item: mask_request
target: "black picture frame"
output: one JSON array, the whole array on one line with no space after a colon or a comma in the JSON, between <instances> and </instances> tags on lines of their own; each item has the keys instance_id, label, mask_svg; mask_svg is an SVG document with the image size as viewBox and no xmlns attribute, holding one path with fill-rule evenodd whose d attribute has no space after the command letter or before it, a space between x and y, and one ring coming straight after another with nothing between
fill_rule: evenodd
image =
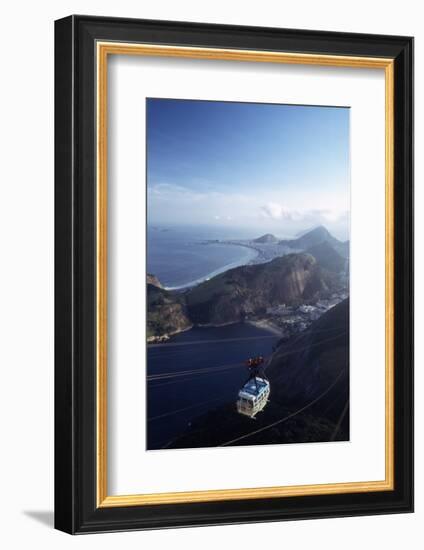
<instances>
[{"instance_id":1,"label":"black picture frame","mask_svg":"<svg viewBox=\"0 0 424 550\"><path fill-rule=\"evenodd\" d=\"M73 15L55 22L55 528L73 534L124 530L257 522L407 512L413 511L413 39L409 37L234 26L82 16ZM395 282L394 297L395 324L394 331L394 490L370 492L136 506L98 507L96 496L96 220L96 160L95 45L98 40L307 53L340 56L380 57L394 59L394 278Z\"/></svg>"}]
</instances>

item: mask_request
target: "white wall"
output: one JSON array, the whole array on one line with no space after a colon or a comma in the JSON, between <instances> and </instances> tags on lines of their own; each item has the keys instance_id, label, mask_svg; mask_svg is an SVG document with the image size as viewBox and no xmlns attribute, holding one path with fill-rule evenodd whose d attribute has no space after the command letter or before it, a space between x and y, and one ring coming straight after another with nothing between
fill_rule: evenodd
<instances>
[{"instance_id":1,"label":"white wall","mask_svg":"<svg viewBox=\"0 0 424 550\"><path fill-rule=\"evenodd\" d=\"M52 530L53 420L53 20L72 13L182 20L344 31L414 35L416 39L416 205L423 204L423 151L424 33L420 3L412 0L376 2L365 0L346 2L328 0L288 2L262 0L258 2L216 0L207 3L196 0L158 0L154 2L136 2L128 0L43 1L33 2L17 0L3 5L1 30L0 129L1 148L0 175L0 343L0 361L2 376L0 387L0 538L4 548L19 548L28 545L43 548L91 548L134 547L211 548L240 544L249 547L267 544L290 548L343 549L382 547L390 549L402 546L413 549L422 547L424 514L424 478L422 471L424 448L424 401L420 398L424 375L420 367L423 362L423 285L417 285L416 420L416 513L412 515L389 516L175 530L168 531L72 537ZM416 237L416 281L423 281L423 217L417 208Z\"/></svg>"}]
</instances>

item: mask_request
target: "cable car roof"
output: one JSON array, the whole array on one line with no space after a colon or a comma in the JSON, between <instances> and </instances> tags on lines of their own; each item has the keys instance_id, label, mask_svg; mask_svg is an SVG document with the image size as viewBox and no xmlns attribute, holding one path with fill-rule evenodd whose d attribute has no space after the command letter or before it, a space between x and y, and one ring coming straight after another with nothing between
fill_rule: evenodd
<instances>
[{"instance_id":1,"label":"cable car roof","mask_svg":"<svg viewBox=\"0 0 424 550\"><path fill-rule=\"evenodd\" d=\"M263 392L270 384L265 380L260 378L256 378L248 381L239 392L240 396L242 393L247 394L252 396L256 396Z\"/></svg>"}]
</instances>

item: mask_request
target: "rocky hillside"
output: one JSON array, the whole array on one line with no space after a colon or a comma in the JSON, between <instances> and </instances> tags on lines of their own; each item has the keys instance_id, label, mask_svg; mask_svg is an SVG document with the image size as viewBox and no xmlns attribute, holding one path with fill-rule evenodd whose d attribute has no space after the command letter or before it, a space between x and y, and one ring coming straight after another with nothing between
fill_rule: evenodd
<instances>
[{"instance_id":1,"label":"rocky hillside","mask_svg":"<svg viewBox=\"0 0 424 550\"><path fill-rule=\"evenodd\" d=\"M281 304L294 305L313 303L320 299L330 298L331 294L340 290L343 284L339 274L345 262L332 248L327 242L310 248L310 253L291 253L266 263L236 267L214 277L183 293L165 290L155 275L148 275L147 282L148 312L148 337L152 340L171 335L186 329L193 325L222 325L236 323L253 316L266 315L267 309Z\"/></svg>"},{"instance_id":2,"label":"rocky hillside","mask_svg":"<svg viewBox=\"0 0 424 550\"><path fill-rule=\"evenodd\" d=\"M346 299L331 309L319 319L313 323L309 329L297 335L286 344L279 346L273 355L267 370L267 374L275 387L279 397L287 401L296 401L315 398L327 388L335 378L340 377L339 387L343 386L345 390L339 392L338 401L347 400L349 356L349 299Z\"/></svg>"},{"instance_id":3,"label":"rocky hillside","mask_svg":"<svg viewBox=\"0 0 424 550\"><path fill-rule=\"evenodd\" d=\"M307 251L310 254L316 259L321 266L331 272L338 273L342 272L346 266L346 259L339 254L333 247L331 244L326 241L322 242L309 248Z\"/></svg>"},{"instance_id":4,"label":"rocky hillside","mask_svg":"<svg viewBox=\"0 0 424 550\"><path fill-rule=\"evenodd\" d=\"M316 300L329 294L338 286L337 277L321 267L313 256L307 254L289 254L267 263L240 267L230 270L203 283L189 291L186 295L187 310L189 317L194 324L204 325L208 324L217 325L239 322L248 316L264 314L267 308L284 303L288 305L308 302Z\"/></svg>"},{"instance_id":5,"label":"rocky hillside","mask_svg":"<svg viewBox=\"0 0 424 550\"><path fill-rule=\"evenodd\" d=\"M169 292L158 285L151 284L148 279L147 288L147 341L154 341L158 339L167 338L171 335L190 328L192 324L188 317L185 302L180 296Z\"/></svg>"}]
</instances>

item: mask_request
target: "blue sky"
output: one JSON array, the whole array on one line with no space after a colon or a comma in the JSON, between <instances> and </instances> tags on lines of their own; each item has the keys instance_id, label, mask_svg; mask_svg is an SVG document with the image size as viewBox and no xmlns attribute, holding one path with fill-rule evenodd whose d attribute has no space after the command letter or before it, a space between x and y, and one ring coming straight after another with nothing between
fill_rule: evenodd
<instances>
[{"instance_id":1,"label":"blue sky","mask_svg":"<svg viewBox=\"0 0 424 550\"><path fill-rule=\"evenodd\" d=\"M350 170L349 163L349 108L343 108L183 100L147 99L147 160L148 216L149 223L160 224L210 225L242 227L248 225L260 231L271 231L282 236L294 234L298 231L322 223L341 237L345 237L348 231L349 191Z\"/></svg>"}]
</instances>

